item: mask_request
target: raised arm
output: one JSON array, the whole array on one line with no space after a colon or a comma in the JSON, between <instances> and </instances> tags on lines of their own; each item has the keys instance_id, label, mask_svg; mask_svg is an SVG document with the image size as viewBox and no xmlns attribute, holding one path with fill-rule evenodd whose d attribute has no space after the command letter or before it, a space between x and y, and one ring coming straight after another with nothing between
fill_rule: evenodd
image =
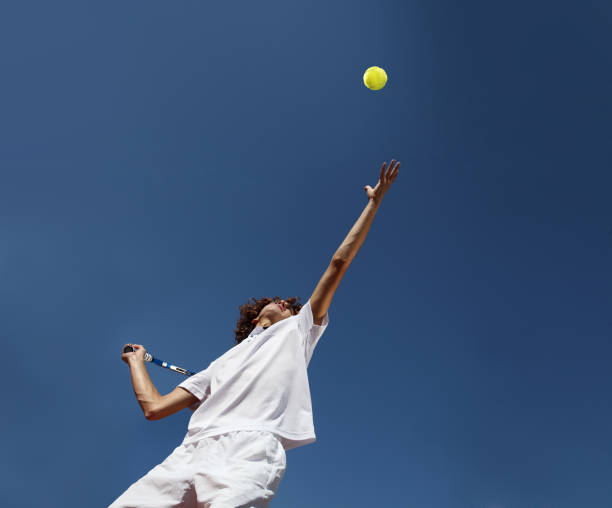
<instances>
[{"instance_id":1,"label":"raised arm","mask_svg":"<svg viewBox=\"0 0 612 508\"><path fill-rule=\"evenodd\" d=\"M310 299L310 303L313 314L315 324L320 325L329 308L334 294L345 273L364 241L384 195L397 176L400 163L392 160L387 170L385 161L382 165L379 181L374 189L367 185L364 188L368 198L368 203L358 219L340 246L334 254L331 263L318 283Z\"/></svg>"},{"instance_id":2,"label":"raised arm","mask_svg":"<svg viewBox=\"0 0 612 508\"><path fill-rule=\"evenodd\" d=\"M142 345L130 344L136 351L122 354L122 360L126 362L129 366L134 392L141 408L147 420L157 420L175 413L200 400L187 390L181 387L177 387L171 392L162 396L158 391L150 378L145 364L144 357L146 350Z\"/></svg>"},{"instance_id":3,"label":"raised arm","mask_svg":"<svg viewBox=\"0 0 612 508\"><path fill-rule=\"evenodd\" d=\"M146 350L142 345L130 344L135 351L122 354L122 360L129 365L132 384L136 398L146 418L149 419L162 396L157 390L149 376L145 363L144 358Z\"/></svg>"}]
</instances>

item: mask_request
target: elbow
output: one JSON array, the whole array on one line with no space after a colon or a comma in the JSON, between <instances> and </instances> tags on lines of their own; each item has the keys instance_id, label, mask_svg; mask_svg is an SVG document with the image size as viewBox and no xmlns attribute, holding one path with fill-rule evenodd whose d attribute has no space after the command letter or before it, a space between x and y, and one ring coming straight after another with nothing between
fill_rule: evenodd
<instances>
[{"instance_id":1,"label":"elbow","mask_svg":"<svg viewBox=\"0 0 612 508\"><path fill-rule=\"evenodd\" d=\"M150 421L156 420L159 419L159 415L153 410L152 410L145 412L145 418Z\"/></svg>"}]
</instances>

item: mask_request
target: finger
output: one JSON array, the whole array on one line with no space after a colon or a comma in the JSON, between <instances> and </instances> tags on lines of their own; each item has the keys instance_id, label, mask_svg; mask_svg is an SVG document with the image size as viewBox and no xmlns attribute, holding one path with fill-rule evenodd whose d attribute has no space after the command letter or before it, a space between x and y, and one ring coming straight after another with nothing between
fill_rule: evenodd
<instances>
[{"instance_id":1,"label":"finger","mask_svg":"<svg viewBox=\"0 0 612 508\"><path fill-rule=\"evenodd\" d=\"M400 165L399 161L395 166L394 171L393 169L392 180L393 178L394 180L398 173L398 169Z\"/></svg>"},{"instance_id":2,"label":"finger","mask_svg":"<svg viewBox=\"0 0 612 508\"><path fill-rule=\"evenodd\" d=\"M382 164L381 171L379 179L382 181L386 165L386 161Z\"/></svg>"},{"instance_id":3,"label":"finger","mask_svg":"<svg viewBox=\"0 0 612 508\"><path fill-rule=\"evenodd\" d=\"M396 170L397 164L390 166L388 171L386 175L386 179L388 183L390 183L391 179L394 175Z\"/></svg>"},{"instance_id":4,"label":"finger","mask_svg":"<svg viewBox=\"0 0 612 508\"><path fill-rule=\"evenodd\" d=\"M385 172L384 177L384 181L386 181L389 175L389 173L393 165L394 161L395 160L391 160L391 161Z\"/></svg>"},{"instance_id":5,"label":"finger","mask_svg":"<svg viewBox=\"0 0 612 508\"><path fill-rule=\"evenodd\" d=\"M385 176L386 180L387 179L390 177L393 170L393 166L394 166L395 159L392 159L390 164L386 175Z\"/></svg>"}]
</instances>

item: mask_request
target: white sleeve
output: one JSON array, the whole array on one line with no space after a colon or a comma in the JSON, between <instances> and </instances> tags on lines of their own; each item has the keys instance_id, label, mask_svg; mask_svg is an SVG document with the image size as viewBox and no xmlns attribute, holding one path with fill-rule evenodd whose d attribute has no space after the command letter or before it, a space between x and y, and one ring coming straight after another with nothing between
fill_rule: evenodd
<instances>
[{"instance_id":1,"label":"white sleeve","mask_svg":"<svg viewBox=\"0 0 612 508\"><path fill-rule=\"evenodd\" d=\"M303 305L297 316L298 329L304 343L306 364L308 366L315 347L328 325L329 321L329 315L327 311L320 326L315 324L309 298L306 304Z\"/></svg>"},{"instance_id":2,"label":"white sleeve","mask_svg":"<svg viewBox=\"0 0 612 508\"><path fill-rule=\"evenodd\" d=\"M210 371L210 365L208 368L197 373L189 377L177 386L188 391L198 398L198 401L188 407L194 412L200 405L210 394L210 386L211 382Z\"/></svg>"}]
</instances>

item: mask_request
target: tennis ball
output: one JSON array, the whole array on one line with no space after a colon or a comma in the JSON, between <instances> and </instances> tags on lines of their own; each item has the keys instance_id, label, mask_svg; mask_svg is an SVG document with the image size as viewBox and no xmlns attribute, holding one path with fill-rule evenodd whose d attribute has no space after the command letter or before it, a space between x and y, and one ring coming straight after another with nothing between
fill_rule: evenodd
<instances>
[{"instance_id":1,"label":"tennis ball","mask_svg":"<svg viewBox=\"0 0 612 508\"><path fill-rule=\"evenodd\" d=\"M372 90L378 90L382 89L385 85L387 81L387 75L385 71L381 67L373 66L368 68L365 72L363 76L363 80L366 87Z\"/></svg>"}]
</instances>

